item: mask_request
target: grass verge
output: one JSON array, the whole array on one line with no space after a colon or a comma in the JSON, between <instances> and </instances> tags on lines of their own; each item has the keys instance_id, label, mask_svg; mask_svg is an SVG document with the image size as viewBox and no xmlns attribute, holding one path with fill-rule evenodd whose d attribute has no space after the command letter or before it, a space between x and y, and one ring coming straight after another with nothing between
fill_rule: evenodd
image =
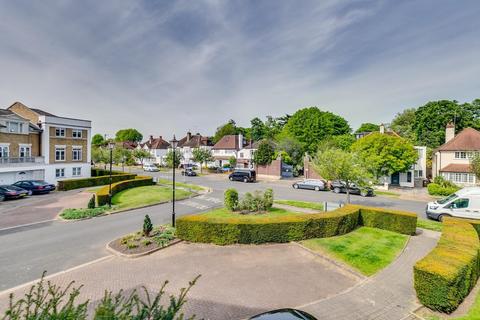
<instances>
[{"instance_id":1,"label":"grass verge","mask_svg":"<svg viewBox=\"0 0 480 320\"><path fill-rule=\"evenodd\" d=\"M349 233L341 236L327 238L313 239L302 241L301 244L310 249L330 256L340 260L365 275L370 276L376 273L391 263L405 246L408 236L394 232L368 227L361 227Z\"/></svg>"},{"instance_id":2,"label":"grass verge","mask_svg":"<svg viewBox=\"0 0 480 320\"><path fill-rule=\"evenodd\" d=\"M275 200L274 203L292 206L295 207L312 209L321 211L325 208L324 207L322 203L308 202L303 201L287 200Z\"/></svg>"},{"instance_id":3,"label":"grass verge","mask_svg":"<svg viewBox=\"0 0 480 320\"><path fill-rule=\"evenodd\" d=\"M176 181L175 185L178 187L188 189L195 191L201 191L206 189L205 187L197 185L192 184L188 184ZM163 185L172 186L173 182L171 180L165 179L158 179L158 184Z\"/></svg>"},{"instance_id":4,"label":"grass verge","mask_svg":"<svg viewBox=\"0 0 480 320\"><path fill-rule=\"evenodd\" d=\"M114 195L112 199L112 203L114 206L114 210L122 210L151 205L168 201L172 199L172 192L171 188L155 185L151 186L143 186L124 190ZM184 199L191 195L191 192L177 188L175 195L175 199L178 200Z\"/></svg>"},{"instance_id":5,"label":"grass verge","mask_svg":"<svg viewBox=\"0 0 480 320\"><path fill-rule=\"evenodd\" d=\"M420 228L441 232L443 227L442 223L437 221L425 219L418 218L417 221L417 227Z\"/></svg>"},{"instance_id":6,"label":"grass verge","mask_svg":"<svg viewBox=\"0 0 480 320\"><path fill-rule=\"evenodd\" d=\"M376 190L373 192L377 195L389 196L394 197L398 197L401 195L398 193L387 191Z\"/></svg>"},{"instance_id":7,"label":"grass verge","mask_svg":"<svg viewBox=\"0 0 480 320\"><path fill-rule=\"evenodd\" d=\"M200 215L201 216L205 216L211 218L213 221L218 220L222 220L234 218L241 221L253 221L257 219L270 219L274 220L279 217L290 216L300 214L300 213L291 212L287 210L278 208L271 208L268 212L264 213L255 213L243 214L231 211L225 208L219 208Z\"/></svg>"}]
</instances>

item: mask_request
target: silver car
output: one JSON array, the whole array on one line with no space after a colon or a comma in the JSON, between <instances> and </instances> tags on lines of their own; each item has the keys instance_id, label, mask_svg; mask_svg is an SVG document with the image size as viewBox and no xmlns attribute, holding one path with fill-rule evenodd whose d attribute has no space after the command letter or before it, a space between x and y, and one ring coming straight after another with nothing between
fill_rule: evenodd
<instances>
[{"instance_id":1,"label":"silver car","mask_svg":"<svg viewBox=\"0 0 480 320\"><path fill-rule=\"evenodd\" d=\"M291 186L295 189L308 189L318 191L323 191L328 189L326 181L318 179L304 179L304 180L296 182Z\"/></svg>"}]
</instances>

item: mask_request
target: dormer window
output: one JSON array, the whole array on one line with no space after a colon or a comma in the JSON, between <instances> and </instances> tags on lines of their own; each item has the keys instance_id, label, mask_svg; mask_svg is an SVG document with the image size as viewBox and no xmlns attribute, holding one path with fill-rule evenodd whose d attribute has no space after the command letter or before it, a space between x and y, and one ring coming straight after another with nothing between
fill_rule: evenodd
<instances>
[{"instance_id":1,"label":"dormer window","mask_svg":"<svg viewBox=\"0 0 480 320\"><path fill-rule=\"evenodd\" d=\"M20 122L9 121L8 123L7 121L7 126L8 132L13 133L22 133L23 131L23 124L24 123Z\"/></svg>"},{"instance_id":2,"label":"dormer window","mask_svg":"<svg viewBox=\"0 0 480 320\"><path fill-rule=\"evenodd\" d=\"M455 159L467 159L467 152L463 151L459 151L455 152Z\"/></svg>"}]
</instances>

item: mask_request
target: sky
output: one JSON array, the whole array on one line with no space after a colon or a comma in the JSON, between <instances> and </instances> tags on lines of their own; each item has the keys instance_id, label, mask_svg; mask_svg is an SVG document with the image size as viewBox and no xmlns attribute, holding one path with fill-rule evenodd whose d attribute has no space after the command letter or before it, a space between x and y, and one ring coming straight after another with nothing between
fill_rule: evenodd
<instances>
[{"instance_id":1,"label":"sky","mask_svg":"<svg viewBox=\"0 0 480 320\"><path fill-rule=\"evenodd\" d=\"M318 0L211 0L143 1L112 0L52 1L0 0L0 107L6 108L16 101L62 116L93 120L93 132L112 135L121 128L137 128L145 136L181 137L188 131L212 136L219 125L233 119L241 126L249 126L251 118L292 114L302 107L317 106L345 117L354 130L363 122L388 123L399 112L406 108L420 106L431 100L454 99L462 102L480 98L480 4L477 0L360 1Z\"/></svg>"}]
</instances>

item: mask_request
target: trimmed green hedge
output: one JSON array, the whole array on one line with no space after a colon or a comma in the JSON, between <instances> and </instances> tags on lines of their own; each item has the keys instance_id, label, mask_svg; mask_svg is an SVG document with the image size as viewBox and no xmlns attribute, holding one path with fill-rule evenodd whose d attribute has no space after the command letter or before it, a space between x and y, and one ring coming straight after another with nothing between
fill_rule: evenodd
<instances>
[{"instance_id":1,"label":"trimmed green hedge","mask_svg":"<svg viewBox=\"0 0 480 320\"><path fill-rule=\"evenodd\" d=\"M73 179L67 179L59 181L58 182L57 190L66 191L81 188L98 186L105 185L110 183L110 176L98 176L96 177L85 178ZM136 176L136 174L118 174L112 175L112 183L115 183L121 181L134 179Z\"/></svg>"},{"instance_id":2,"label":"trimmed green hedge","mask_svg":"<svg viewBox=\"0 0 480 320\"><path fill-rule=\"evenodd\" d=\"M449 196L449 195L454 193L460 189L459 187L453 186L442 186L438 184L434 183L430 183L427 187L428 192L430 195L443 196Z\"/></svg>"},{"instance_id":3,"label":"trimmed green hedge","mask_svg":"<svg viewBox=\"0 0 480 320\"><path fill-rule=\"evenodd\" d=\"M215 218L205 214L182 217L177 220L177 236L181 239L193 242L212 243L223 245L238 243L242 244L259 243L279 243L303 240L313 238L321 238L342 235L350 232L365 222L367 225L407 234L414 234L416 229L416 222L417 218L415 214L396 211L383 211L378 209L349 205L328 213L308 214L296 214L280 217L271 218L267 216L248 220L237 217L232 213L232 218ZM398 224L402 222L406 223L403 227Z\"/></svg>"},{"instance_id":4,"label":"trimmed green hedge","mask_svg":"<svg viewBox=\"0 0 480 320\"><path fill-rule=\"evenodd\" d=\"M109 176L110 175L110 171L105 169L95 168L91 168L91 177L105 176ZM120 171L116 171L112 170L112 175L116 175L125 174L125 172Z\"/></svg>"},{"instance_id":5,"label":"trimmed green hedge","mask_svg":"<svg viewBox=\"0 0 480 320\"><path fill-rule=\"evenodd\" d=\"M477 232L472 224L465 220L450 218L446 218L443 222L443 230L442 235L436 247L425 257L416 263L414 267L414 285L418 298L422 304L434 310L449 313L455 310L468 294L475 285L478 279L480 271L480 259L479 255L480 243Z\"/></svg>"},{"instance_id":6,"label":"trimmed green hedge","mask_svg":"<svg viewBox=\"0 0 480 320\"><path fill-rule=\"evenodd\" d=\"M145 176L136 176L134 179L122 181L112 184L112 197L117 193L123 190L136 187L154 185L153 177ZM109 196L109 186L105 186L96 192L97 204L98 206L102 206L108 204Z\"/></svg>"}]
</instances>

